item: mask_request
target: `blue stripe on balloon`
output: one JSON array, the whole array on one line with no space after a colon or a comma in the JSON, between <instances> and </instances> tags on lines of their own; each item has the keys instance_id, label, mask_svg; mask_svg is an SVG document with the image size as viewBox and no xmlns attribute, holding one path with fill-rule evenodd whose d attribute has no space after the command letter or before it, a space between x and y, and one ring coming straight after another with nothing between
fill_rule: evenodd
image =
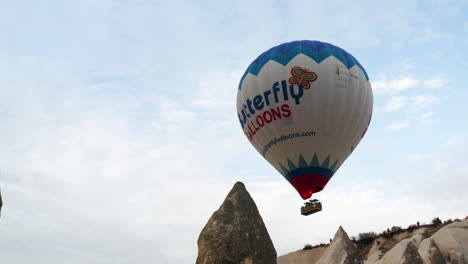
<instances>
[{"instance_id":1,"label":"blue stripe on balloon","mask_svg":"<svg viewBox=\"0 0 468 264\"><path fill-rule=\"evenodd\" d=\"M289 181L298 176L306 174L319 174L331 179L334 174L334 171L325 168L317 167L305 167L301 168L298 168L291 171L286 174L285 178Z\"/></svg>"},{"instance_id":2,"label":"blue stripe on balloon","mask_svg":"<svg viewBox=\"0 0 468 264\"><path fill-rule=\"evenodd\" d=\"M344 50L338 47L328 43L317 41L303 40L301 41L295 41L279 45L263 53L251 63L242 77L239 84L239 91L246 75L249 73L257 75L266 63L271 60L278 62L284 66L299 54L303 54L309 57L318 63L331 56L333 56L343 63L348 69L356 65L363 71L366 77L366 80L369 80L367 73L359 62L350 54Z\"/></svg>"}]
</instances>

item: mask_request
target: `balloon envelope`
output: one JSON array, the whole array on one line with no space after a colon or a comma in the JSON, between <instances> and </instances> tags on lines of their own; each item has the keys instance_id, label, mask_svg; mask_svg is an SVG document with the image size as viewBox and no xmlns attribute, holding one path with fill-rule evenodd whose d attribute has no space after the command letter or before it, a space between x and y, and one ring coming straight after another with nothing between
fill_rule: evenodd
<instances>
[{"instance_id":1,"label":"balloon envelope","mask_svg":"<svg viewBox=\"0 0 468 264\"><path fill-rule=\"evenodd\" d=\"M346 51L336 46L324 42L304 40L281 44L265 52L252 62L242 77L239 85L237 97L237 113L244 133L257 151L291 183L304 200L314 193L321 191L358 144L366 132L372 116L373 100L372 90L367 73L358 61Z\"/></svg>"}]
</instances>

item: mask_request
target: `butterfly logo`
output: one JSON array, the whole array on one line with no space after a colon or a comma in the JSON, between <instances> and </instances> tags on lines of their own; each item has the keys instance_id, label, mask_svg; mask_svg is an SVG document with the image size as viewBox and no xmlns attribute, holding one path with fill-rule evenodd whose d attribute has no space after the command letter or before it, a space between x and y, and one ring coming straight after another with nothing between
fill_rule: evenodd
<instances>
[{"instance_id":1,"label":"butterfly logo","mask_svg":"<svg viewBox=\"0 0 468 264\"><path fill-rule=\"evenodd\" d=\"M318 77L316 73L312 72L307 69L303 69L300 67L296 66L291 69L291 71L292 77L288 79L290 84L302 86L305 89L309 89L311 86L311 82L315 81Z\"/></svg>"}]
</instances>

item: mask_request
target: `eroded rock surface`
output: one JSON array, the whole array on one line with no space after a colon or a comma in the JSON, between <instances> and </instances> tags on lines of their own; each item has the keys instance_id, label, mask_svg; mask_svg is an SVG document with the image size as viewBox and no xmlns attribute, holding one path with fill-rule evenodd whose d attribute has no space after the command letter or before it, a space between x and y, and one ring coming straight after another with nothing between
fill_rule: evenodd
<instances>
[{"instance_id":1,"label":"eroded rock surface","mask_svg":"<svg viewBox=\"0 0 468 264\"><path fill-rule=\"evenodd\" d=\"M326 247L319 247L307 250L300 250L283 255L278 257L277 262L279 264L312 264L317 262L324 253L328 247L324 246Z\"/></svg>"},{"instance_id":2,"label":"eroded rock surface","mask_svg":"<svg viewBox=\"0 0 468 264\"><path fill-rule=\"evenodd\" d=\"M421 243L422 237L419 233L413 236L402 240L398 243L390 250L379 260L374 262L380 264L391 264L395 263L404 264L422 264L424 263L420 255L419 255L417 246Z\"/></svg>"},{"instance_id":3,"label":"eroded rock surface","mask_svg":"<svg viewBox=\"0 0 468 264\"><path fill-rule=\"evenodd\" d=\"M333 239L332 242L322 256L315 264L363 264L362 260L359 255L354 244L351 241L346 233L341 226L340 226Z\"/></svg>"},{"instance_id":4,"label":"eroded rock surface","mask_svg":"<svg viewBox=\"0 0 468 264\"><path fill-rule=\"evenodd\" d=\"M430 238L426 238L428 239L423 240L419 247L418 251L425 264L446 264L446 263L440 250L434 242L434 240Z\"/></svg>"},{"instance_id":5,"label":"eroded rock surface","mask_svg":"<svg viewBox=\"0 0 468 264\"><path fill-rule=\"evenodd\" d=\"M425 238L428 228L422 227L411 233L403 233L398 236L394 236L390 238L378 237L370 247L365 258L365 264L464 264L468 264L468 219L463 220L457 220L453 223L443 226L429 238ZM344 258L343 256L348 254L346 243L338 247L334 242L338 242L336 236L333 242L317 262L315 258L310 258L307 254L317 256L316 252L307 252L300 250L286 254L280 257L278 263L282 264L347 263L353 263L358 260ZM338 234L344 232L340 227Z\"/></svg>"},{"instance_id":6,"label":"eroded rock surface","mask_svg":"<svg viewBox=\"0 0 468 264\"><path fill-rule=\"evenodd\" d=\"M468 263L468 220L463 220L461 221L452 223L443 227L438 231L431 236L434 242L440 250L445 259L449 263Z\"/></svg>"},{"instance_id":7,"label":"eroded rock surface","mask_svg":"<svg viewBox=\"0 0 468 264\"><path fill-rule=\"evenodd\" d=\"M424 264L422 259L418 252L418 250L414 244L413 242L409 242L403 254L403 258L401 262L398 263L405 264Z\"/></svg>"},{"instance_id":8,"label":"eroded rock surface","mask_svg":"<svg viewBox=\"0 0 468 264\"><path fill-rule=\"evenodd\" d=\"M202 231L198 239L198 256L195 264L272 264L276 263L276 251L255 203L246 189L243 183L237 182L227 196L223 203L217 211L215 211Z\"/></svg>"}]
</instances>

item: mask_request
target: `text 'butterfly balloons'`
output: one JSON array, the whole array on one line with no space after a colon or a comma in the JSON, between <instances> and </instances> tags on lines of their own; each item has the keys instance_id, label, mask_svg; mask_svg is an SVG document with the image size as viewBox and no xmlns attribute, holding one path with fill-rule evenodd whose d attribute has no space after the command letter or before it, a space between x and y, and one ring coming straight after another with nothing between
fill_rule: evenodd
<instances>
[{"instance_id":1,"label":"text 'butterfly balloons'","mask_svg":"<svg viewBox=\"0 0 468 264\"><path fill-rule=\"evenodd\" d=\"M320 192L359 143L367 130L372 116L373 102L372 90L367 73L358 61L346 51L336 46L324 42L303 40L285 43L270 49L262 54L250 64L240 81L237 97L237 114L244 133L257 151L293 185L303 199L309 199L313 193Z\"/></svg>"}]
</instances>

